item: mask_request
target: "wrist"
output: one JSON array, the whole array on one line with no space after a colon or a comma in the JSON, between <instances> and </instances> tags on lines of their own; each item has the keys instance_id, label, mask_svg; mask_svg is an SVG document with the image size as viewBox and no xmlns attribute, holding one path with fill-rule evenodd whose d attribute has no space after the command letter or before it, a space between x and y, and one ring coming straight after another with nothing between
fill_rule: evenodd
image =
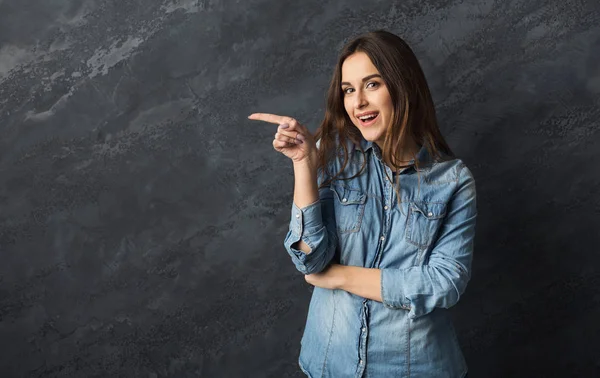
<instances>
[{"instance_id":1,"label":"wrist","mask_svg":"<svg viewBox=\"0 0 600 378\"><path fill-rule=\"evenodd\" d=\"M349 275L351 272L351 267L349 266L342 265L336 264L337 269L336 276L337 285L336 285L338 290L339 289L345 290L347 285L347 283L349 280Z\"/></svg>"},{"instance_id":2,"label":"wrist","mask_svg":"<svg viewBox=\"0 0 600 378\"><path fill-rule=\"evenodd\" d=\"M318 156L317 158L316 153L311 153L301 160L297 161L293 161L293 165L296 166L303 168L306 167L311 168L315 168L316 170Z\"/></svg>"}]
</instances>

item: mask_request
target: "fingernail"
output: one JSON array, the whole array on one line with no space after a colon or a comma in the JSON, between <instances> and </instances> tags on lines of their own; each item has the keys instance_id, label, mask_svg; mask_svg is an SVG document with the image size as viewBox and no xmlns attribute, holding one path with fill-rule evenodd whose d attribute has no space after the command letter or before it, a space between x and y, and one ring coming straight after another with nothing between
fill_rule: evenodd
<instances>
[{"instance_id":1,"label":"fingernail","mask_svg":"<svg viewBox=\"0 0 600 378\"><path fill-rule=\"evenodd\" d=\"M305 139L305 137L301 134L299 134L295 137L298 139L304 141Z\"/></svg>"},{"instance_id":2,"label":"fingernail","mask_svg":"<svg viewBox=\"0 0 600 378\"><path fill-rule=\"evenodd\" d=\"M283 129L288 128L289 126L289 124L285 123L283 125L282 123L279 127Z\"/></svg>"}]
</instances>

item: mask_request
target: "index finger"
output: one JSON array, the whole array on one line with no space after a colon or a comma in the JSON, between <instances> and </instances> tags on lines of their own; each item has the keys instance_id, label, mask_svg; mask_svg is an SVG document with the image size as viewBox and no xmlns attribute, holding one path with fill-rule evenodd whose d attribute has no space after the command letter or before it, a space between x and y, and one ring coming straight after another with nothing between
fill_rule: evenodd
<instances>
[{"instance_id":1,"label":"index finger","mask_svg":"<svg viewBox=\"0 0 600 378\"><path fill-rule=\"evenodd\" d=\"M276 114L260 113L253 113L247 118L254 120L259 120L268 122L276 124L281 124L286 122L290 122L292 119L291 117L275 115Z\"/></svg>"}]
</instances>

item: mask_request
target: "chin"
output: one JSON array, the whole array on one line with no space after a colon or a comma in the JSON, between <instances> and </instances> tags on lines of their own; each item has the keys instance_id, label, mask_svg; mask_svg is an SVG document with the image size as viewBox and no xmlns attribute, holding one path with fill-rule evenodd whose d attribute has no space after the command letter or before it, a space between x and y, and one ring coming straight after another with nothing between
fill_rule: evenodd
<instances>
[{"instance_id":1,"label":"chin","mask_svg":"<svg viewBox=\"0 0 600 378\"><path fill-rule=\"evenodd\" d=\"M371 142L374 142L379 140L383 138L382 137L381 133L375 133L367 131L365 134L365 132L361 130L361 133L364 139Z\"/></svg>"}]
</instances>

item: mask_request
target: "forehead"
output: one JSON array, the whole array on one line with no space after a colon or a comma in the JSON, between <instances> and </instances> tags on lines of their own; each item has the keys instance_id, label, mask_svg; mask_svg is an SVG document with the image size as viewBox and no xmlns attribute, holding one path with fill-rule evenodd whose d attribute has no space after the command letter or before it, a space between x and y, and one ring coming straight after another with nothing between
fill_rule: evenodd
<instances>
[{"instance_id":1,"label":"forehead","mask_svg":"<svg viewBox=\"0 0 600 378\"><path fill-rule=\"evenodd\" d=\"M354 53L344 60L341 70L342 77L342 81L356 82L360 82L362 78L368 75L374 74L379 72L373 64L367 54L363 52Z\"/></svg>"}]
</instances>

